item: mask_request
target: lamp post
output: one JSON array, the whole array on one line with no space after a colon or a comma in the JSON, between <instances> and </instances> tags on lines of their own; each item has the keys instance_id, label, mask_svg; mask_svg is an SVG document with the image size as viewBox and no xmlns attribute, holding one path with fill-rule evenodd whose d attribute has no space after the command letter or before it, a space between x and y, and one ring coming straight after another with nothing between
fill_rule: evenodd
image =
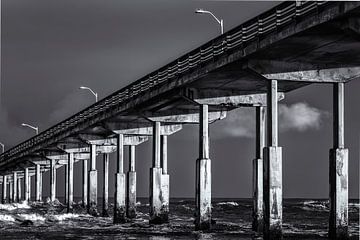
<instances>
[{"instance_id":1,"label":"lamp post","mask_svg":"<svg viewBox=\"0 0 360 240\"><path fill-rule=\"evenodd\" d=\"M98 94L91 89L91 88L83 86L80 86L80 89L87 90L91 92L95 97L96 103L98 100Z\"/></svg>"},{"instance_id":2,"label":"lamp post","mask_svg":"<svg viewBox=\"0 0 360 240\"><path fill-rule=\"evenodd\" d=\"M220 26L221 34L225 33L224 32L224 28L223 19L219 19L210 11L202 9L198 8L200 9L196 9L195 12L195 13L202 14L208 14L212 16L218 23Z\"/></svg>"},{"instance_id":3,"label":"lamp post","mask_svg":"<svg viewBox=\"0 0 360 240\"><path fill-rule=\"evenodd\" d=\"M24 123L22 123L21 126L26 127L28 127L34 130L35 130L36 134L37 136L38 134L39 128L37 127L35 127L31 125Z\"/></svg>"}]
</instances>

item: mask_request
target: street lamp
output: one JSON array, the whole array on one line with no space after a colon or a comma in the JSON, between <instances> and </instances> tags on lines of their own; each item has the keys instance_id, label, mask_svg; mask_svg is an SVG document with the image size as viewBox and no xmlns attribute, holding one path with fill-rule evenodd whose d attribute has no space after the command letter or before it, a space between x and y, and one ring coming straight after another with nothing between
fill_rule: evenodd
<instances>
[{"instance_id":1,"label":"street lamp","mask_svg":"<svg viewBox=\"0 0 360 240\"><path fill-rule=\"evenodd\" d=\"M24 123L22 123L21 126L26 127L28 127L34 130L35 130L36 134L37 136L38 134L39 128L37 127L35 127L31 125Z\"/></svg>"},{"instance_id":2,"label":"street lamp","mask_svg":"<svg viewBox=\"0 0 360 240\"><path fill-rule=\"evenodd\" d=\"M80 86L80 89L86 90L90 91L95 97L97 103L98 100L98 94L91 89L91 88L83 86Z\"/></svg>"},{"instance_id":3,"label":"street lamp","mask_svg":"<svg viewBox=\"0 0 360 240\"><path fill-rule=\"evenodd\" d=\"M5 145L4 144L0 142L0 146L2 147L2 153L6 152L5 151Z\"/></svg>"},{"instance_id":4,"label":"street lamp","mask_svg":"<svg viewBox=\"0 0 360 240\"><path fill-rule=\"evenodd\" d=\"M198 9L195 10L195 13L202 14L210 14L218 23L220 25L221 33L222 35L224 32L223 19L219 19L211 12L210 11L198 8Z\"/></svg>"}]
</instances>

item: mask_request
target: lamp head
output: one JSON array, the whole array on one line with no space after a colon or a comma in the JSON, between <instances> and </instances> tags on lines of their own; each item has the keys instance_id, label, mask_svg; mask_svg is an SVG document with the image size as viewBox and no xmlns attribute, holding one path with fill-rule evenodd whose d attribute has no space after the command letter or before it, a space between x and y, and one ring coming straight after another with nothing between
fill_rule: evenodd
<instances>
[{"instance_id":1,"label":"lamp head","mask_svg":"<svg viewBox=\"0 0 360 240\"><path fill-rule=\"evenodd\" d=\"M86 89L86 87L82 86L78 87L81 89Z\"/></svg>"},{"instance_id":2,"label":"lamp head","mask_svg":"<svg viewBox=\"0 0 360 240\"><path fill-rule=\"evenodd\" d=\"M203 9L199 8L195 10L195 13L203 14L207 12L208 11L206 11Z\"/></svg>"}]
</instances>

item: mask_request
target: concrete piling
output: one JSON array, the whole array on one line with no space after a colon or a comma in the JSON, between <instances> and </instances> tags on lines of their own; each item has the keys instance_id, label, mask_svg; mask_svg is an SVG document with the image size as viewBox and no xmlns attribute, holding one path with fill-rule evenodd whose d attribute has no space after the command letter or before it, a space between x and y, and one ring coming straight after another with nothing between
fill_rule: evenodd
<instances>
[{"instance_id":1,"label":"concrete piling","mask_svg":"<svg viewBox=\"0 0 360 240\"><path fill-rule=\"evenodd\" d=\"M132 219L136 218L136 181L135 160L135 145L130 145L129 148L129 169L127 173L127 187L126 208L126 212L127 218Z\"/></svg>"},{"instance_id":2,"label":"concrete piling","mask_svg":"<svg viewBox=\"0 0 360 240\"><path fill-rule=\"evenodd\" d=\"M21 180L19 177L16 182L17 182L17 197L16 201L19 202L21 202L22 198L21 189Z\"/></svg>"},{"instance_id":3,"label":"concrete piling","mask_svg":"<svg viewBox=\"0 0 360 240\"><path fill-rule=\"evenodd\" d=\"M35 169L35 200L37 201L41 201L42 199L42 179L41 166L38 164L36 164Z\"/></svg>"},{"instance_id":4,"label":"concrete piling","mask_svg":"<svg viewBox=\"0 0 360 240\"><path fill-rule=\"evenodd\" d=\"M162 207L163 203L162 188L162 179L161 156L160 133L160 129L161 125L160 122L154 122L153 129L153 158L152 167L150 170L150 215L149 213L150 218L149 220L150 224L160 224L168 222L168 214Z\"/></svg>"},{"instance_id":5,"label":"concrete piling","mask_svg":"<svg viewBox=\"0 0 360 240\"><path fill-rule=\"evenodd\" d=\"M68 168L67 175L68 182L67 193L67 212L70 213L73 211L73 193L74 187L73 183L74 177L73 171L74 173L74 154L72 153L68 153L68 159L67 170Z\"/></svg>"},{"instance_id":6,"label":"concrete piling","mask_svg":"<svg viewBox=\"0 0 360 240\"><path fill-rule=\"evenodd\" d=\"M168 215L169 211L170 185L170 180L168 172L168 168L167 147L167 136L165 135L161 135L161 165L162 171L161 188L162 202L162 206L161 210L164 214Z\"/></svg>"},{"instance_id":7,"label":"concrete piling","mask_svg":"<svg viewBox=\"0 0 360 240\"><path fill-rule=\"evenodd\" d=\"M82 206L83 208L87 208L88 198L87 200L88 183L88 162L87 160L83 160L82 163Z\"/></svg>"},{"instance_id":8,"label":"concrete piling","mask_svg":"<svg viewBox=\"0 0 360 240\"><path fill-rule=\"evenodd\" d=\"M263 149L265 146L265 129L266 121L265 117L266 113L266 109L259 105L256 109L256 157L253 161L253 212L252 217L253 215L252 227L253 231L262 232L263 230L263 220L264 222L263 215Z\"/></svg>"},{"instance_id":9,"label":"concrete piling","mask_svg":"<svg viewBox=\"0 0 360 240\"><path fill-rule=\"evenodd\" d=\"M25 168L24 171L24 200L26 201L30 201L30 180L28 168Z\"/></svg>"},{"instance_id":10,"label":"concrete piling","mask_svg":"<svg viewBox=\"0 0 360 240\"><path fill-rule=\"evenodd\" d=\"M12 202L17 202L18 198L17 200L17 192L18 194L17 187L17 172L13 172L12 191Z\"/></svg>"},{"instance_id":11,"label":"concrete piling","mask_svg":"<svg viewBox=\"0 0 360 240\"><path fill-rule=\"evenodd\" d=\"M88 213L94 216L98 216L97 205L97 180L96 159L96 145L94 144L90 144L90 169L88 173L88 205L87 207Z\"/></svg>"},{"instance_id":12,"label":"concrete piling","mask_svg":"<svg viewBox=\"0 0 360 240\"><path fill-rule=\"evenodd\" d=\"M14 201L13 196L14 198L13 193L13 179L11 179L8 184L9 184L9 203L13 203Z\"/></svg>"},{"instance_id":13,"label":"concrete piling","mask_svg":"<svg viewBox=\"0 0 360 240\"><path fill-rule=\"evenodd\" d=\"M1 200L2 204L8 203L7 202L7 183L8 185L7 177L5 174L3 177L2 192L2 202Z\"/></svg>"},{"instance_id":14,"label":"concrete piling","mask_svg":"<svg viewBox=\"0 0 360 240\"><path fill-rule=\"evenodd\" d=\"M263 174L264 180L263 184L264 204L264 239L282 239L282 148L278 146L278 89L276 80L271 80L268 82L267 105L267 128L268 146L264 148L264 165Z\"/></svg>"},{"instance_id":15,"label":"concrete piling","mask_svg":"<svg viewBox=\"0 0 360 240\"><path fill-rule=\"evenodd\" d=\"M64 167L64 181L65 179L64 186L64 204L67 205L68 201L68 188L69 184L68 173L68 165L67 163Z\"/></svg>"},{"instance_id":16,"label":"concrete piling","mask_svg":"<svg viewBox=\"0 0 360 240\"><path fill-rule=\"evenodd\" d=\"M55 201L56 197L56 161L55 159L51 159L50 162L50 199L52 202Z\"/></svg>"},{"instance_id":17,"label":"concrete piling","mask_svg":"<svg viewBox=\"0 0 360 240\"><path fill-rule=\"evenodd\" d=\"M109 199L108 195L109 191L108 189L109 177L109 155L108 153L104 153L103 156L103 205L102 214L104 217L108 217L109 215L108 211L109 203Z\"/></svg>"},{"instance_id":18,"label":"concrete piling","mask_svg":"<svg viewBox=\"0 0 360 240\"><path fill-rule=\"evenodd\" d=\"M345 146L344 141L344 83L335 83L333 89L333 139L333 147L330 151L329 178L330 188L330 208L329 231L329 239L349 239L348 226L348 149L343 146Z\"/></svg>"},{"instance_id":19,"label":"concrete piling","mask_svg":"<svg viewBox=\"0 0 360 240\"><path fill-rule=\"evenodd\" d=\"M207 230L211 228L211 161L209 157L209 138L208 105L200 105L199 132L199 157L196 161L196 194L195 198L196 202L195 223L195 228L198 230Z\"/></svg>"},{"instance_id":20,"label":"concrete piling","mask_svg":"<svg viewBox=\"0 0 360 240\"><path fill-rule=\"evenodd\" d=\"M118 134L117 137L117 171L115 175L115 192L114 215L114 220L113 218L114 223L122 223L126 222L126 177L124 173L124 138L123 134Z\"/></svg>"}]
</instances>

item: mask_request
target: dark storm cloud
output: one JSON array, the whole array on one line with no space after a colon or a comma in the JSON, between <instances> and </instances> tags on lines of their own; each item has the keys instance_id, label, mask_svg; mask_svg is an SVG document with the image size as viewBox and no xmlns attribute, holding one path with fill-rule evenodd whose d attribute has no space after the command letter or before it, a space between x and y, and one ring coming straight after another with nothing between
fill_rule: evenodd
<instances>
[{"instance_id":1,"label":"dark storm cloud","mask_svg":"<svg viewBox=\"0 0 360 240\"><path fill-rule=\"evenodd\" d=\"M215 22L208 16L194 14L194 9L200 7L211 10L225 20L225 31L277 4L276 2L178 1L156 0L151 1L85 0L2 0L2 74L0 140L9 147L33 135L32 131L18 127L21 122L28 122L45 129L82 109L94 101L93 95L78 89L82 84L96 90L103 97L121 88L218 35L219 29ZM331 146L331 88L327 86L311 86L288 94L281 108L283 125L279 127L291 130L280 132L280 142L284 150L284 197L328 197L328 150ZM211 157L213 161L213 184L214 196L235 197L251 197L251 162L254 157L254 139L247 137L253 135L254 127L254 113L252 109L243 109L230 114L227 119L211 125ZM197 155L197 126L186 126L184 130L169 138L169 168L172 183L171 192L172 196L194 196L194 166ZM350 194L353 198L358 196L359 157L358 152L360 110L352 105L360 100L356 90L360 87L359 82L353 81L347 86L346 137L347 145L350 149ZM138 147L137 155L138 187L140 196L146 196L148 191L148 175L151 159L151 141ZM292 114L302 112L306 115L300 123ZM80 182L76 180L75 195L80 195ZM113 174L110 174L110 183L113 183ZM101 171L101 162L99 157L98 166ZM59 172L60 183L63 174ZM183 175L189 176L184 180Z\"/></svg>"}]
</instances>

